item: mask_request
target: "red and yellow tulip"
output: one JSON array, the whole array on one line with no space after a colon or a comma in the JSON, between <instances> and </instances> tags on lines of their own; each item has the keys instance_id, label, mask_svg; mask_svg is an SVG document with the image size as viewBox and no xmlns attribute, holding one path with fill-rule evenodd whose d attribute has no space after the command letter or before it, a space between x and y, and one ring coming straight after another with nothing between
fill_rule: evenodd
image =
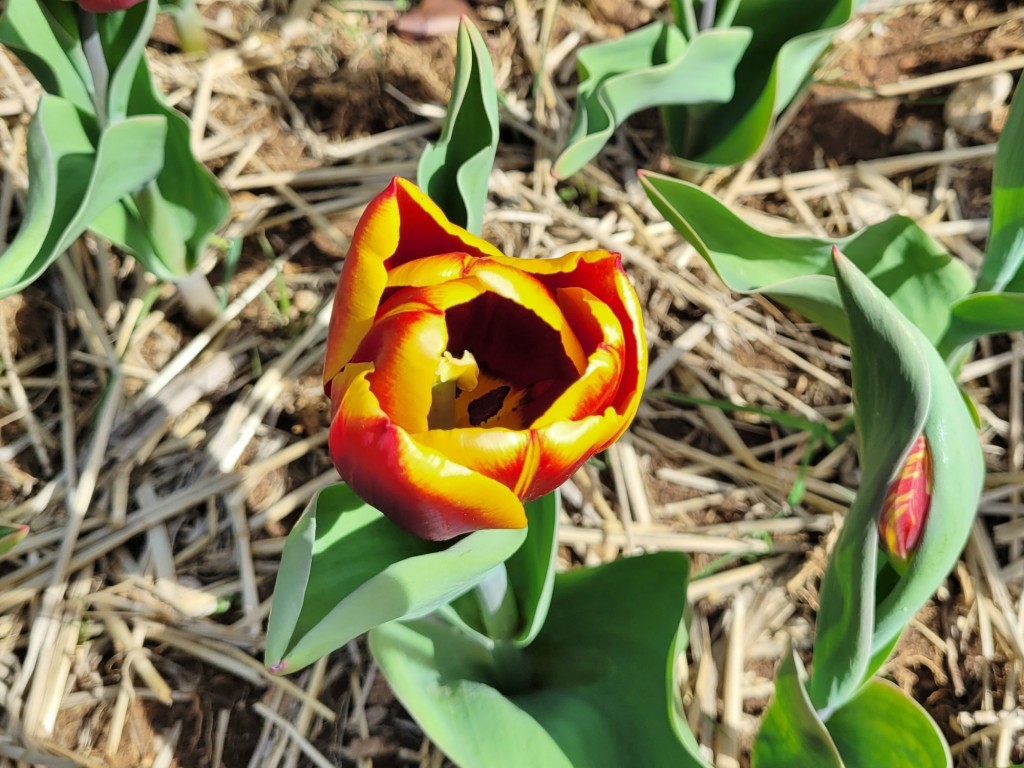
<instances>
[{"instance_id":1,"label":"red and yellow tulip","mask_svg":"<svg viewBox=\"0 0 1024 768\"><path fill-rule=\"evenodd\" d=\"M356 493L399 525L425 539L442 540L475 530L526 526L523 503L551 492L591 456L617 440L635 415L646 373L647 357L639 303L616 254L605 251L575 252L553 260L524 260L507 257L489 244L448 221L438 207L413 184L397 178L367 208L356 229L339 281L328 338L324 383L332 405L330 453L340 474Z\"/></svg>"},{"instance_id":2,"label":"red and yellow tulip","mask_svg":"<svg viewBox=\"0 0 1024 768\"><path fill-rule=\"evenodd\" d=\"M910 561L920 541L930 507L932 490L932 460L927 441L923 433L915 441L899 473L889 488L883 504L878 524L881 545L897 568L902 571Z\"/></svg>"}]
</instances>

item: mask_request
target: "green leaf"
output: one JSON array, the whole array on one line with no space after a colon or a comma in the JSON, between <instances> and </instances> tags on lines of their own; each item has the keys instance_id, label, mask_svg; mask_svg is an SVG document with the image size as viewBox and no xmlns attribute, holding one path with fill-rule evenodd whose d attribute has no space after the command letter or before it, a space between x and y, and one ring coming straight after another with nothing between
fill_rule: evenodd
<instances>
[{"instance_id":1,"label":"green leaf","mask_svg":"<svg viewBox=\"0 0 1024 768\"><path fill-rule=\"evenodd\" d=\"M515 596L522 622L520 630L512 640L515 645L524 646L532 642L542 627L549 609L555 573L558 521L561 508L559 493L555 491L525 505L528 521L527 535L523 544L506 562L509 587ZM448 620L460 625L464 630L478 634L481 641L486 643L486 632L479 610L479 601L471 594L465 594L452 602L452 610L445 613Z\"/></svg>"},{"instance_id":2,"label":"green leaf","mask_svg":"<svg viewBox=\"0 0 1024 768\"><path fill-rule=\"evenodd\" d=\"M144 52L155 23L157 8L157 0L147 0L121 12L96 14L96 20L109 73L109 79L106 97L107 121L112 123L125 118L132 113L129 105L134 81L141 67L145 67Z\"/></svg>"},{"instance_id":3,"label":"green leaf","mask_svg":"<svg viewBox=\"0 0 1024 768\"><path fill-rule=\"evenodd\" d=\"M695 247L731 290L741 293L762 293L799 312L843 340L849 339L849 326L834 281L825 278L832 276L831 247L836 244L893 302L901 312L935 344L943 337L950 324L950 304L967 295L973 282L966 268L950 256L910 219L898 215L836 242L809 237L775 237L761 233L743 221L717 200L693 184L643 171L640 180L655 206L680 234Z\"/></svg>"},{"instance_id":4,"label":"green leaf","mask_svg":"<svg viewBox=\"0 0 1024 768\"><path fill-rule=\"evenodd\" d=\"M715 165L732 165L748 159L762 146L775 119L805 84L822 52L829 46L838 27L848 21L853 11L853 0L834 0L810 4L800 0L743 0L738 6L732 27L752 29L752 39L735 71L736 93L727 103L707 106L691 113L692 126L674 117L668 129L669 140L676 153L702 164Z\"/></svg>"},{"instance_id":5,"label":"green leaf","mask_svg":"<svg viewBox=\"0 0 1024 768\"><path fill-rule=\"evenodd\" d=\"M552 173L557 177L565 178L579 170L598 154L616 128L632 114L652 106L724 102L732 98L735 86L734 71L750 40L750 31L745 29L725 29L705 31L688 44L680 30L670 24L656 23L632 32L619 39L586 46L578 54L580 84L578 88L576 116L564 149L555 162Z\"/></svg>"},{"instance_id":6,"label":"green leaf","mask_svg":"<svg viewBox=\"0 0 1024 768\"><path fill-rule=\"evenodd\" d=\"M25 525L9 526L0 524L0 558L2 558L14 549L27 535L29 531L29 526Z\"/></svg>"},{"instance_id":7,"label":"green leaf","mask_svg":"<svg viewBox=\"0 0 1024 768\"><path fill-rule=\"evenodd\" d=\"M397 527L362 501L346 486L338 483L319 492L287 539L274 592L266 645L266 665L276 672L289 673L304 667L374 627L393 620L419 617L430 613L473 586L496 565L503 562L517 550L526 536L526 530L481 530L452 543L427 542Z\"/></svg>"},{"instance_id":8,"label":"green leaf","mask_svg":"<svg viewBox=\"0 0 1024 768\"><path fill-rule=\"evenodd\" d=\"M986 255L982 267L977 290L986 291L1024 293L1024 97L1017 88L1007 120L999 139L993 175L991 227Z\"/></svg>"},{"instance_id":9,"label":"green leaf","mask_svg":"<svg viewBox=\"0 0 1024 768\"><path fill-rule=\"evenodd\" d=\"M810 681L810 694L816 708L830 711L850 699L868 675L873 655L872 637L875 620L875 585L878 549L877 521L887 490L925 421L931 391L924 346L890 301L845 256L835 255L838 288L849 316L855 416L861 473L861 485L838 538L823 579L815 645L814 672Z\"/></svg>"},{"instance_id":10,"label":"green leaf","mask_svg":"<svg viewBox=\"0 0 1024 768\"><path fill-rule=\"evenodd\" d=\"M46 92L67 99L85 114L92 114L91 78L77 35L74 4L56 0L41 2L15 0L7 3L0 21L0 41L14 52L40 83Z\"/></svg>"},{"instance_id":11,"label":"green leaf","mask_svg":"<svg viewBox=\"0 0 1024 768\"><path fill-rule=\"evenodd\" d=\"M854 699L833 714L826 724L847 768L874 768L885 765L925 768L952 768L952 758L948 745L934 721L918 703L904 694L898 687L886 680L876 678L870 681Z\"/></svg>"},{"instance_id":12,"label":"green leaf","mask_svg":"<svg viewBox=\"0 0 1024 768\"><path fill-rule=\"evenodd\" d=\"M517 651L533 682L514 691L499 692L494 660L484 645L450 627L428 621L388 624L370 632L370 647L398 698L440 748L461 768L532 768L536 766L606 768L634 765L650 768L686 768L703 765L694 740L679 716L673 665L685 635L680 631L686 605L687 559L678 553L658 553L557 575L548 620L532 645Z\"/></svg>"},{"instance_id":13,"label":"green leaf","mask_svg":"<svg viewBox=\"0 0 1024 768\"><path fill-rule=\"evenodd\" d=\"M850 315L854 394L862 477L859 493L846 518L822 583L813 671L809 687L812 700L824 716L846 704L866 680L882 665L910 618L924 605L953 567L967 539L981 492L984 468L973 419L954 380L935 348L897 312L892 303L850 262L839 256L836 261L840 290ZM932 456L932 494L927 521L915 555L904 574L897 574L887 562L878 563L877 520L888 486L904 459L911 443L923 430Z\"/></svg>"},{"instance_id":14,"label":"green leaf","mask_svg":"<svg viewBox=\"0 0 1024 768\"><path fill-rule=\"evenodd\" d=\"M439 141L427 147L421 156L418 171L418 184L440 206L450 220L476 234L481 232L489 178L497 148L499 135L497 97L491 60L485 43L476 28L464 16L459 27L454 82L445 122Z\"/></svg>"},{"instance_id":15,"label":"green leaf","mask_svg":"<svg viewBox=\"0 0 1024 768\"><path fill-rule=\"evenodd\" d=\"M831 736L812 705L805 688L806 675L802 662L794 650L790 649L783 657L776 675L775 691L754 741L752 755L752 768L845 768Z\"/></svg>"},{"instance_id":16,"label":"green leaf","mask_svg":"<svg viewBox=\"0 0 1024 768\"><path fill-rule=\"evenodd\" d=\"M0 258L0 297L17 292L33 282L89 225L100 211L152 179L161 169L162 156L152 148L163 143L167 122L160 116L136 117L111 126L102 134L98 147L94 148L79 112L71 102L54 96L43 95L29 130L28 147L29 187L25 214L17 235Z\"/></svg>"},{"instance_id":17,"label":"green leaf","mask_svg":"<svg viewBox=\"0 0 1024 768\"><path fill-rule=\"evenodd\" d=\"M227 195L203 164L197 161L191 152L189 123L181 114L168 107L154 87L143 58L135 72L128 104L128 112L133 115L143 114L160 115L167 120L167 135L162 147L164 162L162 170L153 183L106 209L91 225L93 230L133 253L147 269L161 279L174 280L185 276L197 265L210 234L228 217L229 205Z\"/></svg>"},{"instance_id":18,"label":"green leaf","mask_svg":"<svg viewBox=\"0 0 1024 768\"><path fill-rule=\"evenodd\" d=\"M1024 331L1024 293L1003 293L984 292L972 294L954 303L951 308L951 324L940 348L951 350L961 345L990 334Z\"/></svg>"}]
</instances>

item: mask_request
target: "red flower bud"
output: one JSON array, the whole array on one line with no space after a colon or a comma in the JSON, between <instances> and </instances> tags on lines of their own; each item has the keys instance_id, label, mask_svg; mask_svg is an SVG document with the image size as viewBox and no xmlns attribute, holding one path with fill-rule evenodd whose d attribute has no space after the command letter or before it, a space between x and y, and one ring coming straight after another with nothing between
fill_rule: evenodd
<instances>
[{"instance_id":1,"label":"red flower bud","mask_svg":"<svg viewBox=\"0 0 1024 768\"><path fill-rule=\"evenodd\" d=\"M878 521L880 544L898 570L904 570L915 553L925 526L930 506L932 489L932 463L930 449L923 433L915 441L902 467L887 492Z\"/></svg>"},{"instance_id":2,"label":"red flower bud","mask_svg":"<svg viewBox=\"0 0 1024 768\"><path fill-rule=\"evenodd\" d=\"M107 13L125 10L144 1L142 0L78 0L79 6L84 10L93 13Z\"/></svg>"}]
</instances>

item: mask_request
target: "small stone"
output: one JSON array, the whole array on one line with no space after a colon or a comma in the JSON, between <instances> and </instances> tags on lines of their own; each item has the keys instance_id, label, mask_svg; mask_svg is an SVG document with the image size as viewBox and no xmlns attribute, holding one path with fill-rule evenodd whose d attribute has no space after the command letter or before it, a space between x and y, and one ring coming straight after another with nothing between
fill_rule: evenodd
<instances>
[{"instance_id":1,"label":"small stone","mask_svg":"<svg viewBox=\"0 0 1024 768\"><path fill-rule=\"evenodd\" d=\"M309 313L316 309L320 302L319 296L313 290L303 289L295 292L292 301L293 306L301 313Z\"/></svg>"},{"instance_id":2,"label":"small stone","mask_svg":"<svg viewBox=\"0 0 1024 768\"><path fill-rule=\"evenodd\" d=\"M907 152L930 151L936 149L940 143L939 130L933 122L920 120L910 115L897 131L892 142L892 149L897 152Z\"/></svg>"},{"instance_id":3,"label":"small stone","mask_svg":"<svg viewBox=\"0 0 1024 768\"><path fill-rule=\"evenodd\" d=\"M955 88L946 101L943 113L947 125L964 134L971 134L991 125L994 114L1004 105L1013 88L1013 76L1008 72L1002 72L994 75L962 82Z\"/></svg>"}]
</instances>

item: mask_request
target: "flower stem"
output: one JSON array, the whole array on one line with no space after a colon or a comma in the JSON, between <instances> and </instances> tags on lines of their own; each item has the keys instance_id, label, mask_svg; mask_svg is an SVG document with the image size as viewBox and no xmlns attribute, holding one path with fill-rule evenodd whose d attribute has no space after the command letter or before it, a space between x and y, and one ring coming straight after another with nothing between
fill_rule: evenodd
<instances>
[{"instance_id":1,"label":"flower stem","mask_svg":"<svg viewBox=\"0 0 1024 768\"><path fill-rule=\"evenodd\" d=\"M106 126L108 121L107 108L107 95L109 84L109 72L98 30L96 14L85 10L76 4L76 10L82 49L89 67L92 78L92 90L91 94L99 129L103 130Z\"/></svg>"},{"instance_id":2,"label":"flower stem","mask_svg":"<svg viewBox=\"0 0 1024 768\"><path fill-rule=\"evenodd\" d=\"M179 0L171 7L171 17L178 35L182 51L186 53L204 53L208 51L208 47L202 18L198 11L193 0Z\"/></svg>"},{"instance_id":3,"label":"flower stem","mask_svg":"<svg viewBox=\"0 0 1024 768\"><path fill-rule=\"evenodd\" d=\"M205 326L217 318L220 314L221 308L217 297L204 273L198 267L191 272L175 282L179 296L188 315L198 326Z\"/></svg>"},{"instance_id":4,"label":"flower stem","mask_svg":"<svg viewBox=\"0 0 1024 768\"><path fill-rule=\"evenodd\" d=\"M487 635L493 641L492 656L497 686L505 695L528 690L532 680L531 666L523 649L510 640L521 627L521 618L513 591L509 588L507 571L504 562L495 567L474 590L476 596Z\"/></svg>"},{"instance_id":5,"label":"flower stem","mask_svg":"<svg viewBox=\"0 0 1024 768\"><path fill-rule=\"evenodd\" d=\"M699 27L701 31L707 30L714 26L716 12L717 0L705 0L702 5L700 21Z\"/></svg>"}]
</instances>

